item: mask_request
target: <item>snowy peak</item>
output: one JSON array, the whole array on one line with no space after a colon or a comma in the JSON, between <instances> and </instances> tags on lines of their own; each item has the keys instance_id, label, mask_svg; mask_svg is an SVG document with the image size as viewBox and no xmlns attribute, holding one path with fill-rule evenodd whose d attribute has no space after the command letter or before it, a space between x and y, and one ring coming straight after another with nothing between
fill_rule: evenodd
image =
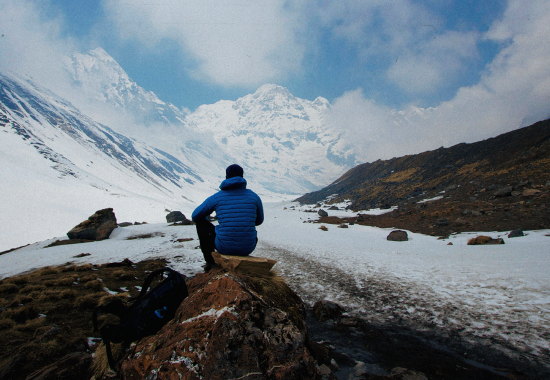
<instances>
[{"instance_id":1,"label":"snowy peak","mask_svg":"<svg viewBox=\"0 0 550 380\"><path fill-rule=\"evenodd\" d=\"M174 105L163 102L152 91L147 91L136 84L113 58L101 48L97 48L85 54L77 53L66 59L65 66L76 86L93 100L101 103L105 103L117 109L122 110L133 116L138 123L145 124L155 122L166 124L181 124L185 114Z\"/></svg>"}]
</instances>

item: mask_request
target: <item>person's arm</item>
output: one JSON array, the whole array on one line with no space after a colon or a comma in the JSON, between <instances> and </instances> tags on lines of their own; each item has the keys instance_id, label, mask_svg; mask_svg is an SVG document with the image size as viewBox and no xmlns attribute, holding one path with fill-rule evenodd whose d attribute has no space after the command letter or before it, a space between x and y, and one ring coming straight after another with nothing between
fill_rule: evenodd
<instances>
[{"instance_id":1,"label":"person's arm","mask_svg":"<svg viewBox=\"0 0 550 380\"><path fill-rule=\"evenodd\" d=\"M207 198L204 202L193 211L192 216L192 220L197 223L206 220L208 220L208 216L215 210L215 203L212 198L214 196L210 196L212 197Z\"/></svg>"},{"instance_id":2,"label":"person's arm","mask_svg":"<svg viewBox=\"0 0 550 380\"><path fill-rule=\"evenodd\" d=\"M255 224L257 226L262 224L264 220L264 216L263 207L261 200L258 196L257 198L257 214Z\"/></svg>"}]
</instances>

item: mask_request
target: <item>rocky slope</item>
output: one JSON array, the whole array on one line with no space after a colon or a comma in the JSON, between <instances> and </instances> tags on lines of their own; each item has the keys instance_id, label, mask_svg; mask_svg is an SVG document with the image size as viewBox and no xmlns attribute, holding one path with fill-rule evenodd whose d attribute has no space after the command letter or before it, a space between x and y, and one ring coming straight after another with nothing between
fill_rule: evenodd
<instances>
[{"instance_id":1,"label":"rocky slope","mask_svg":"<svg viewBox=\"0 0 550 380\"><path fill-rule=\"evenodd\" d=\"M456 145L450 148L443 148L419 154L359 165L322 190L304 195L298 199L301 203L314 204L321 202L327 205L344 200L351 200L350 208L357 210L398 206L397 211L379 216L363 216L358 219L348 220L376 226L402 228L429 234L441 235L468 230L487 231L491 230L540 229L550 227L550 175L550 119L477 143Z\"/></svg>"}]
</instances>

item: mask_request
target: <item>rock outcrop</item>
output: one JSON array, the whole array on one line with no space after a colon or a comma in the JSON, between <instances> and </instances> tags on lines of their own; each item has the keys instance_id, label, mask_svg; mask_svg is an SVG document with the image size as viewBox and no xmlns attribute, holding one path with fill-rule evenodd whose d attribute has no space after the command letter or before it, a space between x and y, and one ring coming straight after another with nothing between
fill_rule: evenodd
<instances>
[{"instance_id":1,"label":"rock outcrop","mask_svg":"<svg viewBox=\"0 0 550 380\"><path fill-rule=\"evenodd\" d=\"M299 297L278 277L257 278L238 275L234 272L224 273L222 269L214 269L207 273L198 275L187 283L191 295L183 301L175 316L156 336L145 338L137 345L134 356L124 359L119 372L124 379L143 379L147 378L164 379L288 379L322 379L306 346L305 308Z\"/></svg>"},{"instance_id":2,"label":"rock outcrop","mask_svg":"<svg viewBox=\"0 0 550 380\"><path fill-rule=\"evenodd\" d=\"M103 240L109 238L110 234L117 226L117 220L112 208L105 208L107 209L98 210L85 221L79 224L69 231L67 235L71 240L76 239L82 239L94 241Z\"/></svg>"}]
</instances>

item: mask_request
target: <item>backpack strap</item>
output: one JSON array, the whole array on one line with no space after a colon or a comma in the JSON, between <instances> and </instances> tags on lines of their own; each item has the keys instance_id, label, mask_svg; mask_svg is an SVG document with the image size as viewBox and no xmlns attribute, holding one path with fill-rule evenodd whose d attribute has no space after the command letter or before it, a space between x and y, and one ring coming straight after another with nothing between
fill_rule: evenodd
<instances>
[{"instance_id":1,"label":"backpack strap","mask_svg":"<svg viewBox=\"0 0 550 380\"><path fill-rule=\"evenodd\" d=\"M113 314L121 318L125 316L127 311L127 307L123 305L122 300L116 299L106 304L96 307L93 312L92 317L94 331L98 331L98 323L97 319L99 315L104 314Z\"/></svg>"},{"instance_id":2,"label":"backpack strap","mask_svg":"<svg viewBox=\"0 0 550 380\"><path fill-rule=\"evenodd\" d=\"M144 296L147 292L154 278L160 274L165 273L163 272L178 273L171 269L172 268L164 267L166 268L159 269L154 271L150 273L144 281L144 283L139 295L134 299L139 299Z\"/></svg>"}]
</instances>

